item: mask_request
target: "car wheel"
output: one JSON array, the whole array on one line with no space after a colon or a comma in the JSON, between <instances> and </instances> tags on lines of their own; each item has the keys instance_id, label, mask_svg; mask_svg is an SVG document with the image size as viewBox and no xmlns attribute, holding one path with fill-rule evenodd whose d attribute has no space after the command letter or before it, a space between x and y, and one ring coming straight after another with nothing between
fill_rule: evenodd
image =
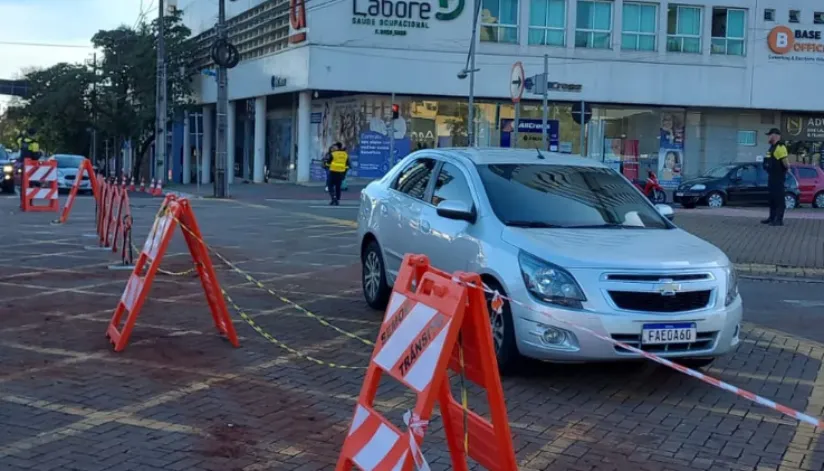
<instances>
[{"instance_id":1,"label":"car wheel","mask_svg":"<svg viewBox=\"0 0 824 471\"><path fill-rule=\"evenodd\" d=\"M694 369L698 369L706 367L712 364L715 359L713 358L687 358L685 359L675 359L674 361L679 364L688 368Z\"/></svg>"},{"instance_id":2,"label":"car wheel","mask_svg":"<svg viewBox=\"0 0 824 471\"><path fill-rule=\"evenodd\" d=\"M494 348L500 373L504 375L514 372L517 367L520 363L521 356L517 348L512 313L509 301L504 300L500 313L494 311L491 304L494 296L492 293L485 293L490 320ZM491 290L496 291L503 296L507 296L498 282L488 281L485 283Z\"/></svg>"},{"instance_id":3,"label":"car wheel","mask_svg":"<svg viewBox=\"0 0 824 471\"><path fill-rule=\"evenodd\" d=\"M376 240L372 240L366 246L362 253L362 284L364 297L368 305L372 308L378 310L384 310L388 304L389 298L391 294L391 290L387 283L384 263L379 245Z\"/></svg>"},{"instance_id":4,"label":"car wheel","mask_svg":"<svg viewBox=\"0 0 824 471\"><path fill-rule=\"evenodd\" d=\"M824 191L817 193L814 197L813 202L813 206L816 208L824 208Z\"/></svg>"},{"instance_id":5,"label":"car wheel","mask_svg":"<svg viewBox=\"0 0 824 471\"><path fill-rule=\"evenodd\" d=\"M797 198L794 194L790 193L786 193L784 198L785 204L785 208L788 209L794 209L798 206L798 202Z\"/></svg>"},{"instance_id":6,"label":"car wheel","mask_svg":"<svg viewBox=\"0 0 824 471\"><path fill-rule=\"evenodd\" d=\"M653 190L653 203L656 204L665 204L667 201L667 197L665 192L660 190Z\"/></svg>"},{"instance_id":7,"label":"car wheel","mask_svg":"<svg viewBox=\"0 0 824 471\"><path fill-rule=\"evenodd\" d=\"M723 194L719 192L715 191L710 193L707 197L707 203L708 207L713 208L719 208L723 207L725 202Z\"/></svg>"}]
</instances>

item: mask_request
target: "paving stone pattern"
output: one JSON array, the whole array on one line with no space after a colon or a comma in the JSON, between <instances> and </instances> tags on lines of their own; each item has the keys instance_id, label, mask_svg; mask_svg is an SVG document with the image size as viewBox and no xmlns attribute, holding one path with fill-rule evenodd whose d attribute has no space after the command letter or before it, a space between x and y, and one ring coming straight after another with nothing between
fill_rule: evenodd
<instances>
[{"instance_id":1,"label":"paving stone pattern","mask_svg":"<svg viewBox=\"0 0 824 471\"><path fill-rule=\"evenodd\" d=\"M110 252L85 250L93 242L93 211L89 199L79 200L66 226L49 225L54 215L16 213L14 199L2 198L3 246L0 263L0 470L50 470L330 470L334 466L363 378L363 371L340 369L312 363L267 341L235 315L242 346L236 350L215 333L196 277L158 275L127 350L114 354L103 333L129 274L105 268L117 260ZM503 379L514 444L523 470L820 470L824 462L824 449L818 432L690 378L647 363L557 366L526 362L519 374ZM360 296L357 245L352 228L282 209L203 200L193 204L206 241L272 289L344 329L369 339L375 337L381 314L368 309ZM824 414L824 345L791 339L779 333L747 325L739 350L709 370L723 379L813 414ZM269 295L217 262L220 281L236 302L277 339L307 355L345 365L365 366L372 351L369 347L324 326L292 306ZM400 385L388 382L380 387L378 408L397 424L415 398ZM434 470L451 469L441 422L436 414L423 449ZM160 200L135 202L136 243L141 244ZM167 269L181 271L191 266L181 238L177 237L162 265ZM481 391L471 388L470 407L485 412Z\"/></svg>"}]
</instances>

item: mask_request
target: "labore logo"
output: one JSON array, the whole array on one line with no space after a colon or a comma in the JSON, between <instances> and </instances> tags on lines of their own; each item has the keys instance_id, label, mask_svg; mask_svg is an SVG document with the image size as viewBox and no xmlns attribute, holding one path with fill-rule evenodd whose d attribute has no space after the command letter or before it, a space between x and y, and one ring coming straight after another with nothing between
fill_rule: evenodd
<instances>
[{"instance_id":1,"label":"labore logo","mask_svg":"<svg viewBox=\"0 0 824 471\"><path fill-rule=\"evenodd\" d=\"M777 26L771 30L768 36L768 46L773 53L781 55L792 52L803 53L824 53L824 42L822 42L822 32L814 30L793 30L785 26Z\"/></svg>"}]
</instances>

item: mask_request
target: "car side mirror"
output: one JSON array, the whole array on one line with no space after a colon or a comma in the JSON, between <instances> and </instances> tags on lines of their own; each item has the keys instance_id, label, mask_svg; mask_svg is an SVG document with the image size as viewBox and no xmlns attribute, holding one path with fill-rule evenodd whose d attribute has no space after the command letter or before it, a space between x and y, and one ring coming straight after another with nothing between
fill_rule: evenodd
<instances>
[{"instance_id":1,"label":"car side mirror","mask_svg":"<svg viewBox=\"0 0 824 471\"><path fill-rule=\"evenodd\" d=\"M476 221L476 213L473 206L461 201L451 200L439 202L436 209L438 215L444 218L456 220L461 220L473 223Z\"/></svg>"},{"instance_id":2,"label":"car side mirror","mask_svg":"<svg viewBox=\"0 0 824 471\"><path fill-rule=\"evenodd\" d=\"M659 214L671 221L675 220L674 219L674 211L672 207L668 205L664 204L656 204L655 207Z\"/></svg>"}]
</instances>

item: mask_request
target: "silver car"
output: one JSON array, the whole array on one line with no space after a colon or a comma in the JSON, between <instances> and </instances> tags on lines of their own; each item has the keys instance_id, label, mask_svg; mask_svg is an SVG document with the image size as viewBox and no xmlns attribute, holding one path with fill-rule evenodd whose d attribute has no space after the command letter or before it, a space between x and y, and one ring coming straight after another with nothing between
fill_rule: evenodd
<instances>
[{"instance_id":1,"label":"silver car","mask_svg":"<svg viewBox=\"0 0 824 471\"><path fill-rule=\"evenodd\" d=\"M734 270L724 252L675 226L669 219L673 213L669 206L654 206L625 177L598 162L575 156L529 150L493 149L442 149L417 151L401 161L382 178L362 190L357 230L361 245L363 293L370 307L384 310L404 253L427 254L434 266L449 272L460 270L479 273L487 286L518 302L505 302L501 313L489 312L500 370L515 368L521 356L557 362L572 362L635 359L638 355L574 328L581 325L616 340L700 368L737 346L743 309Z\"/></svg>"},{"instance_id":2,"label":"silver car","mask_svg":"<svg viewBox=\"0 0 824 471\"><path fill-rule=\"evenodd\" d=\"M49 159L57 161L57 175L58 189L61 191L69 191L75 183L75 179L77 175L79 167L86 158L84 156L65 154L56 154ZM92 192L91 182L88 175L84 173L79 185L79 191L86 193Z\"/></svg>"}]
</instances>

